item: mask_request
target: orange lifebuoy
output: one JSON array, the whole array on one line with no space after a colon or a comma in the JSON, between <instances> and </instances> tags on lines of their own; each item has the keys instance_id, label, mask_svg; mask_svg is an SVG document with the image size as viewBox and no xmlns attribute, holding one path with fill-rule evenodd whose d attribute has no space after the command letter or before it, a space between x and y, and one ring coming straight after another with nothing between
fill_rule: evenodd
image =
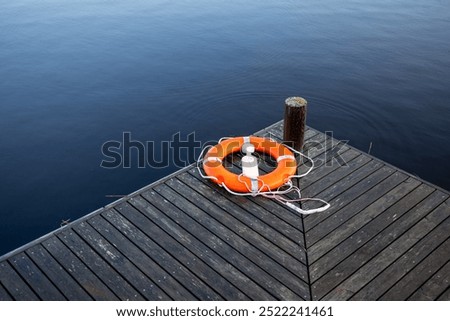
<instances>
[{"instance_id":1,"label":"orange lifebuoy","mask_svg":"<svg viewBox=\"0 0 450 321\"><path fill-rule=\"evenodd\" d=\"M215 178L214 182L220 185L224 185L231 190L235 192L243 193L256 192L251 188L257 184L257 192L269 192L274 190L287 183L291 176L295 175L297 166L294 154L285 146L270 139L254 136L247 137L238 137L226 139L209 149L203 159L203 167L206 174L210 177ZM250 143L255 147L255 151L271 155L277 162L277 166L274 170L267 174L259 176L256 180L242 175L238 175L227 170L223 165L223 159L229 155L240 151L244 143Z\"/></svg>"}]
</instances>

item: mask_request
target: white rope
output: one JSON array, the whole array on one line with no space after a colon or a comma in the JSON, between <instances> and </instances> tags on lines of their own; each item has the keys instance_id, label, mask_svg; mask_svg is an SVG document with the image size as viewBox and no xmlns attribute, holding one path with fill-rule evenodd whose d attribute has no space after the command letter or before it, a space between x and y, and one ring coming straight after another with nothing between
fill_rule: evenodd
<instances>
[{"instance_id":1,"label":"white rope","mask_svg":"<svg viewBox=\"0 0 450 321\"><path fill-rule=\"evenodd\" d=\"M199 164L202 164L203 162L203 155L206 149L208 148L212 148L214 146L212 145L206 145L202 150L200 154L198 159L197 160L197 166L196 166L199 173L202 178L207 179L212 179L217 180L219 179L213 176L209 176L205 175L204 176L200 169Z\"/></svg>"},{"instance_id":2,"label":"white rope","mask_svg":"<svg viewBox=\"0 0 450 321\"><path fill-rule=\"evenodd\" d=\"M254 197L259 195L264 197L273 199L285 205L303 215L308 215L325 211L330 207L330 204L324 200L317 198L302 198L300 188L293 185L292 178L300 178L309 174L314 167L314 163L313 159L289 146L283 145L294 153L299 155L309 161L311 165L305 173L297 175L292 175L288 177L288 181L274 191L259 178L253 179L256 181L261 182L261 186L257 191L253 183L250 187L246 181L241 179L244 174L238 174L238 180L244 184L249 192L235 192L228 188L224 182L223 182L218 185L222 187L229 193L236 196L252 196ZM204 163L203 155L206 149L214 146L210 145L206 145L202 150L197 161L197 169L201 177L207 179L212 179L218 181L217 177L204 175L199 166ZM306 202L309 201L314 201L322 203L323 205L317 208L305 210L291 203L297 202ZM282 196L293 192L297 193L298 197L290 199ZM292 159L292 156L286 155L288 157L280 156L277 160L277 162L287 158ZM219 140L219 144L224 140L232 137L224 137ZM262 192L265 186L269 190L265 192ZM266 139L273 141L270 137Z\"/></svg>"}]
</instances>

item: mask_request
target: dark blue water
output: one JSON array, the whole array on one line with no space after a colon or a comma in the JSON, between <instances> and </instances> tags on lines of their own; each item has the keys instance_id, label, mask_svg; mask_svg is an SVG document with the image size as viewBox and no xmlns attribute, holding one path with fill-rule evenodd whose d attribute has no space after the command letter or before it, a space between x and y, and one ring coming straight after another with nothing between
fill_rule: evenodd
<instances>
[{"instance_id":1,"label":"dark blue water","mask_svg":"<svg viewBox=\"0 0 450 321\"><path fill-rule=\"evenodd\" d=\"M447 166L450 154L450 2L446 0L424 0L229 1L192 0L164 1L151 0L115 1L0 0L0 255L58 227L63 219L75 219L110 202L106 194L126 194L176 170L174 165L160 169L137 169L137 161L129 168L106 169L99 167L102 160L101 145L108 140L121 140L123 132L131 132L132 139L159 142L170 139L178 131L183 138L194 131L197 139L204 141L227 135L249 134L282 118L284 98L298 94L309 101L308 124L318 129L334 131L335 138L348 139L353 146L366 150L372 141L372 154L445 188L450 189L450 174Z\"/></svg>"}]
</instances>

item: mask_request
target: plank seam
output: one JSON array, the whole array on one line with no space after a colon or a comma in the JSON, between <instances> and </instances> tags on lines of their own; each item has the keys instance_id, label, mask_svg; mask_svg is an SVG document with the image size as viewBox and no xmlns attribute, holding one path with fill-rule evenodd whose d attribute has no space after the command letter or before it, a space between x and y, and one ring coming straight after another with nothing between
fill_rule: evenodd
<instances>
[{"instance_id":1,"label":"plank seam","mask_svg":"<svg viewBox=\"0 0 450 321\"><path fill-rule=\"evenodd\" d=\"M155 243L175 261L179 263L179 265L183 267L197 277L200 282L201 282L212 291L214 292L223 299L226 299L220 293L216 291L213 287L200 277L196 275L196 272L189 266L185 264L181 261L175 256L164 246L163 242L159 242L157 238L153 237L143 230L133 221L126 216L118 209L114 208L113 210L119 215L126 219L132 225L138 230ZM203 262L203 261L198 258L193 252L184 246L177 240L161 228L159 227L161 231L165 233L166 237L170 238L174 242L175 242L181 247L186 250L189 254ZM141 215L145 217L147 220L151 220L129 202L127 204L134 209ZM156 226L156 223L151 222Z\"/></svg>"},{"instance_id":2,"label":"plank seam","mask_svg":"<svg viewBox=\"0 0 450 321\"><path fill-rule=\"evenodd\" d=\"M420 223L420 221L430 214L433 211L440 205L444 202L441 202L430 210L426 215L412 225L407 229L400 234L394 239L381 249L375 254L370 257L364 264L358 267L355 271L350 274L344 279L339 283L323 295L322 295L321 299L328 295L331 291L338 287L338 286L344 282L359 270L363 267L365 266L375 259L378 254L382 252L390 246L391 244L399 239L410 230L415 226ZM418 240L413 244L405 251L401 253L400 257L420 241L423 237L422 238ZM319 278L315 281L313 282L315 283L322 278L325 274ZM406 214L411 211L414 207L408 211L403 214ZM373 278L368 282L366 284L372 281L375 278ZM392 264L389 264L385 269L389 267ZM395 221L390 224L391 225L396 222ZM353 294L353 295L357 293L358 291L357 292ZM418 204L414 205L417 206ZM377 235L380 234L379 232ZM329 273L330 271L326 272Z\"/></svg>"},{"instance_id":3,"label":"plank seam","mask_svg":"<svg viewBox=\"0 0 450 321\"><path fill-rule=\"evenodd\" d=\"M194 257L198 260L202 262L210 269L224 280L231 286L244 295L248 296L243 292L235 285L217 270L206 260L192 251L192 250L184 245L180 241L170 234L152 218L143 213L140 209L130 202L127 203L145 217L149 220L156 226L163 231L166 235L177 243L187 251ZM210 249L209 247L200 240L194 235L185 229L180 225L173 221L171 217L165 216L167 220L169 220L181 230L182 230L185 235L188 235L204 246ZM146 205L152 206L152 210L153 210L161 215L164 215L157 207L150 203L148 201L143 195L139 196L148 204ZM223 259L220 255L212 251L212 252ZM208 283L207 283L209 287L213 287Z\"/></svg>"},{"instance_id":4,"label":"plank seam","mask_svg":"<svg viewBox=\"0 0 450 321\"><path fill-rule=\"evenodd\" d=\"M264 268L260 266L251 259L246 255L244 254L238 249L229 244L229 243L220 236L213 232L205 225L195 220L202 226L208 230L209 232L222 241L227 244L232 248L238 253L254 264L254 265L281 284L287 287L291 291L301 297L301 294L297 293L296 291L291 289L289 285L286 284L273 275L268 271ZM218 226L222 226L233 234L235 234L239 237L236 233L231 230L206 212L201 209L198 209L204 213L217 223ZM255 282L255 283L264 288L265 285L262 284L258 281L252 278L248 275L242 271L240 272L246 275ZM278 297L279 293L271 293L274 290L265 288L267 292L270 290L271 295ZM258 252L260 252L265 255L274 263L279 265L278 263L269 257L260 250L256 248ZM184 210L175 204L171 203L179 209L185 214L189 216ZM183 196L179 194L169 186L165 185L181 197L184 198ZM191 200L185 199L190 203L196 206L195 204L190 201ZM306 282L300 278L297 279L306 284ZM247 240L243 239L246 243L250 243ZM231 264L236 268L236 265Z\"/></svg>"},{"instance_id":5,"label":"plank seam","mask_svg":"<svg viewBox=\"0 0 450 321\"><path fill-rule=\"evenodd\" d=\"M90 267L86 265L84 261L80 259L78 255L70 248L69 248L61 238L59 233L55 235L55 236L67 250L75 256L87 270L95 276L98 280L101 283L113 293L116 298L119 299L119 297L112 288L109 287ZM59 263L62 268L66 270L69 275L78 283L83 290L84 290L90 295L89 291L76 279L73 277L69 270L66 269L64 265L62 265L56 257L53 258ZM79 235L82 240L90 247L90 245ZM78 234L75 230L71 229L72 233ZM50 255L54 256L49 251L48 251ZM93 296L93 300L95 301L96 300Z\"/></svg>"},{"instance_id":6,"label":"plank seam","mask_svg":"<svg viewBox=\"0 0 450 321\"><path fill-rule=\"evenodd\" d=\"M389 168L385 166L377 168L373 171L364 174L365 176L358 178L349 185L345 187L345 188L334 195L329 199L327 201L332 204L332 202L343 194L351 189L355 188L355 186L365 181L369 177ZM333 183L333 184L320 192L313 195L310 197L320 197L319 195L324 192L336 185L342 180L359 170L363 167L369 166L372 162L372 160L357 168L343 177L337 182ZM340 208L336 210L336 212L340 210L352 202L357 198L360 197L368 191L377 186L387 178L395 173L395 171L389 174L367 190L363 193L352 199ZM316 228L325 221L329 219L335 213L333 210L332 214L325 215L305 232L305 233L309 233L312 229ZM311 246L318 242L317 241L312 244L310 244Z\"/></svg>"},{"instance_id":7,"label":"plank seam","mask_svg":"<svg viewBox=\"0 0 450 321\"><path fill-rule=\"evenodd\" d=\"M446 292L450 290L450 285L448 286L446 286L448 287L444 289L442 293L441 293L437 296L436 301L439 300L440 300L440 299Z\"/></svg>"},{"instance_id":8,"label":"plank seam","mask_svg":"<svg viewBox=\"0 0 450 321\"><path fill-rule=\"evenodd\" d=\"M267 226L279 233L284 237L290 241L296 244L297 240L292 239L290 236L286 235L281 231L277 228L262 220L256 216L251 212L242 206L242 205L235 202L229 197L219 192L221 196L226 198L230 202L244 211L253 217L257 220L263 225ZM254 230L251 226L248 227L267 241L273 244L274 246L279 247L277 244L273 243L273 241L262 235L259 232ZM277 218L283 221L287 225L288 225L297 231L303 234L303 232L288 222L285 221L277 215L274 214ZM199 178L194 176L190 173L191 178L192 177L201 183L211 188L211 185L207 184L204 182L199 180ZM248 226L246 223L241 221L239 218L235 218L244 225ZM219 205L213 204L222 210L224 210ZM257 206L262 207L260 204L253 202ZM269 210L264 208L265 212L266 211L270 213L272 212ZM251 201L253 200L250 198L245 198ZM285 250L280 248L282 250L288 254ZM206 198L202 193L201 195ZM189 185L189 188L193 189ZM299 261L303 264L305 263Z\"/></svg>"},{"instance_id":9,"label":"plank seam","mask_svg":"<svg viewBox=\"0 0 450 321\"><path fill-rule=\"evenodd\" d=\"M256 284L263 291L273 297L273 295L269 292L262 286L256 282L239 268L230 262L229 259L216 251L207 244L200 239L195 235L188 231L169 216L165 216L170 220L177 226L179 226L187 234L188 234L198 242L208 249L217 256L232 266L240 273ZM219 271L218 271L212 266L206 262L205 262L212 269L240 291L248 296L245 289L242 289L243 284L235 284L234 280L229 279ZM153 205L149 199L144 195L141 196L146 200L146 202L153 206L159 213L163 213L157 205ZM162 198L165 199L159 192L153 189L151 190ZM167 200L174 207L181 212L184 213L181 209ZM202 225L202 227L209 231L209 230ZM199 223L196 221L197 225Z\"/></svg>"},{"instance_id":10,"label":"plank seam","mask_svg":"<svg viewBox=\"0 0 450 321\"><path fill-rule=\"evenodd\" d=\"M28 259L32 261L32 262L35 266L42 274L57 290L67 301L68 299L66 295L63 292L51 279L45 272L32 258L25 250L22 254L29 258ZM31 285L30 286L31 288Z\"/></svg>"},{"instance_id":11,"label":"plank seam","mask_svg":"<svg viewBox=\"0 0 450 321\"><path fill-rule=\"evenodd\" d=\"M324 257L330 252L340 245L346 240L350 238L357 233L363 229L366 225L371 223L373 219L384 213L399 202L408 195L417 189L420 185L414 189L407 193L402 197L398 200L389 206L381 212L377 214L378 215L367 222L361 227L356 230L348 236L316 259L313 263L318 261ZM356 252L360 248L371 241L374 238L392 225L396 221L392 221L391 223L381 230L375 234L360 246L346 256L342 258L334 265L326 272L328 272L338 265L341 262ZM393 188L398 186L407 180L401 182ZM364 209L373 204L373 202L366 207ZM361 213L361 211L350 219ZM320 278L315 281L319 280L322 276L326 274L325 272Z\"/></svg>"},{"instance_id":12,"label":"plank seam","mask_svg":"<svg viewBox=\"0 0 450 321\"><path fill-rule=\"evenodd\" d=\"M163 270L170 276L174 278L183 287L195 297L199 300L201 299L181 282L182 281L172 275L168 269L154 260L144 251L140 245L139 245L119 229L115 227L113 223L109 221L107 217L106 218L103 212L101 215L103 219L110 223L120 233L137 248L145 255L152 260ZM136 225L118 211L115 209L110 210L121 216L125 219L136 229L151 240L154 243L161 248L164 252L181 266L183 266L186 270L190 271L191 270L187 267L169 252L167 251L160 245L143 231ZM208 287L214 292L217 292L212 289L193 273L198 280L203 283ZM222 295L216 293L220 296Z\"/></svg>"},{"instance_id":13,"label":"plank seam","mask_svg":"<svg viewBox=\"0 0 450 321\"><path fill-rule=\"evenodd\" d=\"M335 226L332 230L328 231L328 234L333 232L340 228L343 225L358 215L362 212L367 208L394 189L398 186L406 181L409 177L406 177L402 180L397 183L378 198L371 201L368 204L361 208L345 221L341 221L339 225ZM383 182L394 175L394 174L398 172L394 172L382 180L359 196L353 199L338 210L337 212L333 213L333 215L344 209L355 201L360 197L366 194L370 191L374 189ZM309 246L311 247L318 243L328 235L324 235ZM344 239L326 253L333 249L345 240ZM380 214L389 208L396 203L393 203L382 212L378 214ZM362 229L369 221L360 228L358 230ZM358 231L356 231L351 234L352 235Z\"/></svg>"},{"instance_id":14,"label":"plank seam","mask_svg":"<svg viewBox=\"0 0 450 321\"><path fill-rule=\"evenodd\" d=\"M450 262L450 260L448 260L445 262L432 274L421 284L404 300L408 300L421 288L437 274L438 274L443 267ZM437 246L433 251L433 252L440 246L444 243L449 240L450 237L449 237ZM428 256L432 254L433 253L429 253L429 255L422 260L421 261L421 262L427 258ZM439 297L442 293L441 293L437 296ZM408 275L412 270L407 273ZM445 292L446 289L445 288L443 292ZM420 263L417 265L418 266ZM402 279L398 280L399 281ZM398 283L397 281L396 284Z\"/></svg>"},{"instance_id":15,"label":"plank seam","mask_svg":"<svg viewBox=\"0 0 450 321\"><path fill-rule=\"evenodd\" d=\"M42 243L37 244L41 247L42 251L43 251L55 261L58 265L73 281L74 282L79 285L80 288L85 292L87 296L91 298L91 300L95 300L93 296L87 291L77 279L73 277L73 276L59 261L54 255L47 250L45 246L42 245ZM31 259L36 266L40 265L30 256ZM59 291L63 292L62 291L59 287L57 287ZM54 235L52 236L56 237L58 236Z\"/></svg>"},{"instance_id":16,"label":"plank seam","mask_svg":"<svg viewBox=\"0 0 450 321\"><path fill-rule=\"evenodd\" d=\"M0 280L0 285L9 296L12 300L13 301L17 301L12 294L2 282ZM9 301L11 301L10 299Z\"/></svg>"},{"instance_id":17,"label":"plank seam","mask_svg":"<svg viewBox=\"0 0 450 321\"><path fill-rule=\"evenodd\" d=\"M12 269L31 291L32 292L36 295L36 296L40 301L44 300L42 298L31 285L26 278L24 278L21 274L14 266L10 261L11 260L6 260L8 261L2 262L9 265L11 269ZM15 296L11 296L15 299L16 300ZM18 299L19 301L21 300L19 299Z\"/></svg>"},{"instance_id":18,"label":"plank seam","mask_svg":"<svg viewBox=\"0 0 450 321\"><path fill-rule=\"evenodd\" d=\"M84 223L86 223L87 224L98 233L103 238L118 252L125 258L129 261L132 266L140 272L144 276L153 283L155 287L159 289L166 295L173 300L174 300L170 294L160 286L158 284L154 279L145 272L138 266L136 264L134 260L133 260L121 250L112 242L100 231L90 222L88 221ZM147 257L152 261L158 266L161 266L151 258L148 257L148 255L140 250L141 253ZM116 270L125 280L127 280L126 276L125 276L121 273L120 273ZM113 225L112 228L113 228L121 234L117 229ZM81 234L77 232L78 235L84 239L82 235ZM146 295L140 292L139 290L139 293L145 297ZM102 254L98 253L102 258L103 258Z\"/></svg>"},{"instance_id":19,"label":"plank seam","mask_svg":"<svg viewBox=\"0 0 450 321\"><path fill-rule=\"evenodd\" d=\"M435 248L420 260L415 267L406 273L391 286L382 293L377 299L378 300L382 297L392 288L408 275L417 267L430 256L443 244L450 239L450 237L449 237L439 243ZM425 235L400 256L382 271L373 278L375 278L380 274L386 269L400 259L404 254L405 253L415 246L421 240L431 233L440 226L438 224L429 232ZM431 278L434 274L438 272L440 268L442 268L448 261L441 266L425 281L417 288L406 298L405 299L406 301L410 297Z\"/></svg>"}]
</instances>

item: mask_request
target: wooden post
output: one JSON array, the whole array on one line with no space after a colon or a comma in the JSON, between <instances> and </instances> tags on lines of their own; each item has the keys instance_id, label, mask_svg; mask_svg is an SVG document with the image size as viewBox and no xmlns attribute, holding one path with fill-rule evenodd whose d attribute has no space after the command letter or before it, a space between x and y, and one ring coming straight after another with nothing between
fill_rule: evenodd
<instances>
[{"instance_id":1,"label":"wooden post","mask_svg":"<svg viewBox=\"0 0 450 321\"><path fill-rule=\"evenodd\" d=\"M307 104L306 100L300 97L290 97L285 100L284 130L283 135L283 139L285 143L297 150L300 151L302 150L304 142L304 135L306 123Z\"/></svg>"}]
</instances>

